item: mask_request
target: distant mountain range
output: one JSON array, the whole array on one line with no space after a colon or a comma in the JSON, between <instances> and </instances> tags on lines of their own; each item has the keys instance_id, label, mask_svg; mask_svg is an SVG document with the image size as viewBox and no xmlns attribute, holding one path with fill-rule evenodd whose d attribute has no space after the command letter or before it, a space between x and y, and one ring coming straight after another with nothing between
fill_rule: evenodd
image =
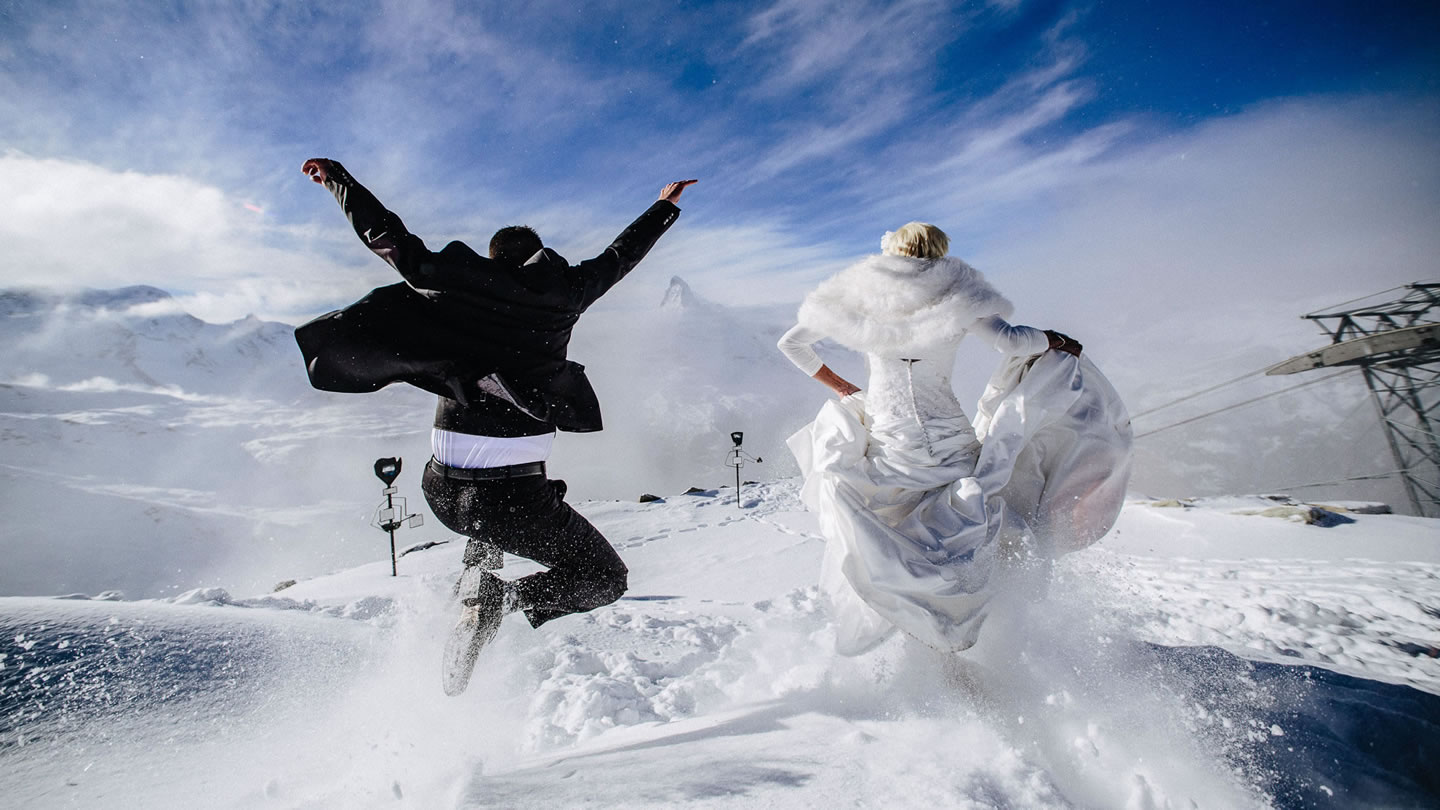
<instances>
[{"instance_id":1,"label":"distant mountain range","mask_svg":"<svg viewBox=\"0 0 1440 810\"><path fill-rule=\"evenodd\" d=\"M290 325L247 318L227 324L209 324L181 311L169 294L151 286L78 292L0 290L0 512L7 520L0 538L0 595L123 590L131 597L163 595L178 587L225 586L240 592L263 590L276 579L354 565L384 552L384 535L368 525L381 488L370 467L380 456L401 456L408 462L397 486L423 512L417 473L428 456L433 396L401 385L370 395L333 395L309 388ZM730 432L743 431L746 451L765 460L742 470L746 479L766 480L796 473L783 440L809 420L830 393L789 365L773 344L793 322L794 306L726 307L707 300L675 277L658 303L595 308L578 323L570 357L586 365L603 405L606 431L559 437L550 474L570 481L572 498L634 499L644 492L677 492L732 480ZM1389 467L1362 386L1336 383L1322 396L1274 399L1139 440L1133 489L1152 496L1179 496L1264 491ZM1200 386L1194 363L1138 353L1132 365L1110 369L1124 396L1154 403ZM963 398L977 396L995 358L988 348L964 346L956 376ZM863 360L853 353L822 343L825 360L845 377L864 382ZM1372 485L1303 491L1309 497L1397 500ZM1137 434L1195 414L1183 408L1137 422ZM451 536L432 519L411 541Z\"/></svg>"},{"instance_id":2,"label":"distant mountain range","mask_svg":"<svg viewBox=\"0 0 1440 810\"><path fill-rule=\"evenodd\" d=\"M89 290L68 294L12 290L0 292L0 339L8 349L0 357L0 382L10 382L42 375L57 385L75 385L99 377L121 385L176 386L192 394L233 394L242 393L284 397L305 392L303 369L294 361L293 326L249 317L227 324L209 324L181 311L168 293L153 287L136 286L110 290Z\"/></svg>"}]
</instances>

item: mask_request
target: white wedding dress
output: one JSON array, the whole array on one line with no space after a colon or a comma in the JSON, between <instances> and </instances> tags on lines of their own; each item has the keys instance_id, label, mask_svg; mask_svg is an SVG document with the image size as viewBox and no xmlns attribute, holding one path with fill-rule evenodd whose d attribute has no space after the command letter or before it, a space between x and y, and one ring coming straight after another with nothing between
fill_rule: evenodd
<instances>
[{"instance_id":1,"label":"white wedding dress","mask_svg":"<svg viewBox=\"0 0 1440 810\"><path fill-rule=\"evenodd\" d=\"M872 647L898 628L941 650L961 650L973 645L1005 569L1088 546L1109 530L1120 510L1128 477L1131 437L1128 414L1112 387L1089 360L1054 351L1008 356L990 381L973 425L953 392L950 380L956 349L966 330L953 330L931 345L866 353L870 379L864 392L824 404L814 421L793 435L788 443L804 475L803 501L818 515L827 546L820 581L837 623L837 648L854 655ZM1036 330L1010 326L989 312L969 325L984 332L999 349L1035 348ZM813 374L819 362L794 349L829 334L803 324L823 320L801 308L802 322L780 342L795 363ZM868 342L852 333L850 345Z\"/></svg>"}]
</instances>

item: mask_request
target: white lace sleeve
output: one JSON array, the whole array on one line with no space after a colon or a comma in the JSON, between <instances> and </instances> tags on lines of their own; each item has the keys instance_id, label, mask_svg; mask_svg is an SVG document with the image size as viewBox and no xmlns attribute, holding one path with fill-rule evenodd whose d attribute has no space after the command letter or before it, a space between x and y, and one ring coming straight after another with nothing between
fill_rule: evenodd
<instances>
[{"instance_id":1,"label":"white lace sleeve","mask_svg":"<svg viewBox=\"0 0 1440 810\"><path fill-rule=\"evenodd\" d=\"M970 328L971 332L979 336L1001 353L1007 355L1026 355L1043 353L1049 346L1049 340L1042 330L1027 326L1009 324L997 314L976 320Z\"/></svg>"},{"instance_id":2,"label":"white lace sleeve","mask_svg":"<svg viewBox=\"0 0 1440 810\"><path fill-rule=\"evenodd\" d=\"M779 350L795 365L808 376L814 376L824 364L811 345L822 339L825 335L797 324L784 334L777 343Z\"/></svg>"}]
</instances>

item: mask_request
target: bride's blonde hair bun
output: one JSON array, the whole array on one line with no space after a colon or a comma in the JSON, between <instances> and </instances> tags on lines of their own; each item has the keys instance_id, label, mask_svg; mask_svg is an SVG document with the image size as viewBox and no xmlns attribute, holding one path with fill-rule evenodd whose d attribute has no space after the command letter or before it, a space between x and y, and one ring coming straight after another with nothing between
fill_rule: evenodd
<instances>
[{"instance_id":1,"label":"bride's blonde hair bun","mask_svg":"<svg viewBox=\"0 0 1440 810\"><path fill-rule=\"evenodd\" d=\"M940 258L948 254L949 238L942 230L931 224L919 222L912 222L891 233L887 231L882 239L882 252L886 254L928 259Z\"/></svg>"}]
</instances>

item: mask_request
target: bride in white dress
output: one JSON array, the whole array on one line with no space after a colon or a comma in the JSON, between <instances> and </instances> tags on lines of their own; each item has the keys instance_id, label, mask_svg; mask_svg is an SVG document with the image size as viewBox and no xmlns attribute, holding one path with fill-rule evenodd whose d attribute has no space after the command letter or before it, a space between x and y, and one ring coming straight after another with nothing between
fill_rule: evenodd
<instances>
[{"instance_id":1,"label":"bride in white dress","mask_svg":"<svg viewBox=\"0 0 1440 810\"><path fill-rule=\"evenodd\" d=\"M1107 532L1118 514L1128 477L1131 439L1128 415L1113 389L1069 336L1005 322L1013 308L972 266L947 256L948 237L934 225L911 223L882 239L882 255L869 256L819 285L800 306L797 325L780 338L779 347L796 366L840 395L788 441L806 479L801 498L818 515L827 546L820 580L837 624L837 647L845 654L864 653L898 628L941 650L962 650L974 645L990 599L1007 583L1003 571L1088 546ZM973 425L956 398L950 380L958 343L968 334L978 335L1005 356L980 402ZM811 345L825 337L866 355L870 383L864 392L826 367Z\"/></svg>"}]
</instances>

